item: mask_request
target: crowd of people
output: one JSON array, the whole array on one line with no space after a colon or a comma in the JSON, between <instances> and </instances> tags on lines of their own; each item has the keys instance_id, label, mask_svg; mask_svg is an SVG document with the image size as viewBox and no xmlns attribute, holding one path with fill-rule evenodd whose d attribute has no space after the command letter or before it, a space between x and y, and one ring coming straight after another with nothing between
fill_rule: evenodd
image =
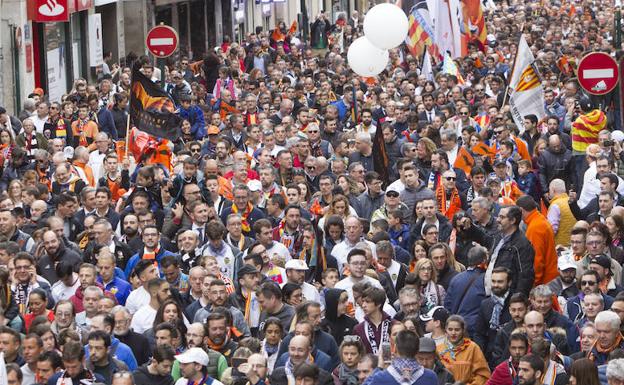
<instances>
[{"instance_id":1,"label":"crowd of people","mask_svg":"<svg viewBox=\"0 0 624 385\"><path fill-rule=\"evenodd\" d=\"M389 66L376 78L363 79L351 72L345 58L350 43L364 32L358 11L333 21L322 11L310 26L310 39L304 39L296 24L279 23L274 30L247 34L243 42L226 40L198 62L182 56L158 70L148 58L131 55L114 64L108 60L97 82L75 79L73 89L59 101L48 101L43 89L36 89L14 114L0 107L0 336L9 385L205 385L317 385L404 384L577 385L624 385L624 207L624 147L617 91L604 98L588 97L575 81L574 66L589 51L603 51L616 56L613 3L604 1L563 4L507 1L486 7L487 47L471 42L468 55L456 59L461 77L444 72L435 57L433 79L422 70L422 63L403 46L390 51ZM151 136L138 151L129 111L132 66L168 92L182 123L175 141ZM512 120L507 93L518 41L522 33L531 47L544 92L545 118L526 113L521 127ZM377 154L382 148L388 162L381 165Z\"/></svg>"}]
</instances>

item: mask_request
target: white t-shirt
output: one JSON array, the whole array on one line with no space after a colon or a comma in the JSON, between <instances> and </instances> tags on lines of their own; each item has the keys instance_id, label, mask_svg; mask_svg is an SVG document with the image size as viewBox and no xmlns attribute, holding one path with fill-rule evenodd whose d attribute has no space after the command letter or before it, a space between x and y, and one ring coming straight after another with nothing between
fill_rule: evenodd
<instances>
[{"instance_id":1,"label":"white t-shirt","mask_svg":"<svg viewBox=\"0 0 624 385\"><path fill-rule=\"evenodd\" d=\"M60 280L55 283L51 288L51 293L52 297L56 303L61 300L68 300L74 295L76 291L80 286L80 282L77 278L75 282L71 287L67 286Z\"/></svg>"},{"instance_id":2,"label":"white t-shirt","mask_svg":"<svg viewBox=\"0 0 624 385\"><path fill-rule=\"evenodd\" d=\"M29 368L28 364L25 364L20 368L23 376L23 379L21 383L23 385L32 385L36 383L35 378L35 373Z\"/></svg>"},{"instance_id":3,"label":"white t-shirt","mask_svg":"<svg viewBox=\"0 0 624 385\"><path fill-rule=\"evenodd\" d=\"M142 306L149 304L150 300L150 295L145 288L142 286L130 292L125 305L129 312L132 314L136 313Z\"/></svg>"},{"instance_id":4,"label":"white t-shirt","mask_svg":"<svg viewBox=\"0 0 624 385\"><path fill-rule=\"evenodd\" d=\"M355 248L355 244L351 245L346 239L335 245L330 254L336 258L340 275L342 275L344 271L344 267L347 263L347 256L350 251ZM367 240L363 240L370 248L372 252L373 258L377 259L376 258L376 248L375 244ZM356 244L360 242L358 241Z\"/></svg>"},{"instance_id":5,"label":"white t-shirt","mask_svg":"<svg viewBox=\"0 0 624 385\"><path fill-rule=\"evenodd\" d=\"M292 259L291 255L287 247L281 243L274 241L271 247L267 249L267 253L272 260L276 255L285 262L287 262L291 259Z\"/></svg>"},{"instance_id":6,"label":"white t-shirt","mask_svg":"<svg viewBox=\"0 0 624 385\"><path fill-rule=\"evenodd\" d=\"M143 333L152 327L158 310L153 309L150 305L144 305L133 315L131 323L131 328L137 333Z\"/></svg>"},{"instance_id":7,"label":"white t-shirt","mask_svg":"<svg viewBox=\"0 0 624 385\"><path fill-rule=\"evenodd\" d=\"M189 383L188 379L181 377L175 383L175 385L188 385ZM213 379L212 385L224 385L224 384L216 379Z\"/></svg>"}]
</instances>

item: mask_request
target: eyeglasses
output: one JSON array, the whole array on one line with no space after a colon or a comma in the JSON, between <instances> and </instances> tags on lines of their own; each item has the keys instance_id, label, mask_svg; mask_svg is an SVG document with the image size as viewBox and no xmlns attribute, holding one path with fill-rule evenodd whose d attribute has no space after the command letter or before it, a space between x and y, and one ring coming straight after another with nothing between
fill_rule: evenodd
<instances>
[{"instance_id":1,"label":"eyeglasses","mask_svg":"<svg viewBox=\"0 0 624 385\"><path fill-rule=\"evenodd\" d=\"M592 286L596 285L597 282L595 281L588 281L582 280L581 283L582 286Z\"/></svg>"},{"instance_id":2,"label":"eyeglasses","mask_svg":"<svg viewBox=\"0 0 624 385\"><path fill-rule=\"evenodd\" d=\"M192 154L193 153L198 153L202 150L195 148L190 150Z\"/></svg>"}]
</instances>

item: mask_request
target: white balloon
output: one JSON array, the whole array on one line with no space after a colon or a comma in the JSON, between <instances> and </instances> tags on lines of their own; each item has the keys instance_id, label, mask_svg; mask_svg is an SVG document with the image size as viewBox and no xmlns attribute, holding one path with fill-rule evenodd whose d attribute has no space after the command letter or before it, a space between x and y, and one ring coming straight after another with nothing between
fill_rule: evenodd
<instances>
[{"instance_id":1,"label":"white balloon","mask_svg":"<svg viewBox=\"0 0 624 385\"><path fill-rule=\"evenodd\" d=\"M364 36L355 40L349 47L347 57L349 65L354 72L359 75L365 77L375 76L384 70L388 63L389 59L389 54L387 50L382 50L376 47Z\"/></svg>"},{"instance_id":2,"label":"white balloon","mask_svg":"<svg viewBox=\"0 0 624 385\"><path fill-rule=\"evenodd\" d=\"M391 3L383 3L375 6L366 13L363 25L363 30L366 37L370 40L372 44L381 49L389 49L394 48L401 44L406 38L409 26L408 18L401 8Z\"/></svg>"}]
</instances>

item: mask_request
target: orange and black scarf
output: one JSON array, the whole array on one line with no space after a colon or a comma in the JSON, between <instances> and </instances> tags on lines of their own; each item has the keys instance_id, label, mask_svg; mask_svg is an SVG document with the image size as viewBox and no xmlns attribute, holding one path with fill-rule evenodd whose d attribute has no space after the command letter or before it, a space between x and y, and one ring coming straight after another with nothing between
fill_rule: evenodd
<instances>
[{"instance_id":1,"label":"orange and black scarf","mask_svg":"<svg viewBox=\"0 0 624 385\"><path fill-rule=\"evenodd\" d=\"M241 214L242 222L242 228L243 232L248 233L251 231L250 223L248 221L248 217L253 209L253 205L250 203L248 203L246 208L244 212ZM237 214L239 213L239 209L236 204L232 204L232 213Z\"/></svg>"},{"instance_id":2,"label":"orange and black scarf","mask_svg":"<svg viewBox=\"0 0 624 385\"><path fill-rule=\"evenodd\" d=\"M455 213L461 210L461 200L457 188L454 188L451 193L450 198L447 199L447 195L442 183L438 183L436 190L436 198L440 212L443 216L444 215L447 219L452 220Z\"/></svg>"}]
</instances>

